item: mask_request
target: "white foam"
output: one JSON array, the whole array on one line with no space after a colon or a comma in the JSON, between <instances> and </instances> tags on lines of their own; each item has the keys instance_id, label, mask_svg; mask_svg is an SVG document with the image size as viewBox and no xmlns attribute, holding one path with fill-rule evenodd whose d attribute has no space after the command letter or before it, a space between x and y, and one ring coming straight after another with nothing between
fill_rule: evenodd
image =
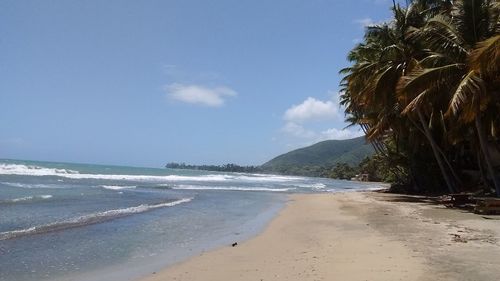
<instances>
[{"instance_id":1,"label":"white foam","mask_svg":"<svg viewBox=\"0 0 500 281\"><path fill-rule=\"evenodd\" d=\"M0 164L0 175L15 175L38 176L55 176L73 179L90 179L113 180L138 181L141 182L176 182L180 181L203 182L215 182L236 181L259 182L286 182L296 180L297 177L270 175L261 175L257 174L251 175L239 174L235 175L221 174L212 174L196 176L167 175L163 176L151 175L129 175L107 174L82 174L76 171L64 169L45 168L43 167L18 164Z\"/></svg>"},{"instance_id":2,"label":"white foam","mask_svg":"<svg viewBox=\"0 0 500 281\"><path fill-rule=\"evenodd\" d=\"M63 188L62 186L53 184L34 184L9 182L1 182L1 184L13 187L26 188L30 189L33 188Z\"/></svg>"},{"instance_id":3,"label":"white foam","mask_svg":"<svg viewBox=\"0 0 500 281\"><path fill-rule=\"evenodd\" d=\"M55 175L74 174L79 172L76 171L65 169L49 168L31 165L15 164L8 164L2 163L0 166L0 174L9 175L31 175L36 176Z\"/></svg>"},{"instance_id":4,"label":"white foam","mask_svg":"<svg viewBox=\"0 0 500 281\"><path fill-rule=\"evenodd\" d=\"M108 185L102 185L99 187L101 187L105 189L114 190L130 189L134 189L138 186L124 186Z\"/></svg>"},{"instance_id":5,"label":"white foam","mask_svg":"<svg viewBox=\"0 0 500 281\"><path fill-rule=\"evenodd\" d=\"M235 179L244 181L259 182L287 182L295 180L293 177L283 176L268 176L264 175L258 176L248 176L243 175L235 177Z\"/></svg>"},{"instance_id":6,"label":"white foam","mask_svg":"<svg viewBox=\"0 0 500 281\"><path fill-rule=\"evenodd\" d=\"M247 174L253 177L259 177L271 179L276 180L288 181L293 180L302 180L307 179L306 177L294 176L277 175L273 174ZM242 173L240 173L243 175L246 175Z\"/></svg>"},{"instance_id":7,"label":"white foam","mask_svg":"<svg viewBox=\"0 0 500 281\"><path fill-rule=\"evenodd\" d=\"M390 187L379 186L375 187L363 188L362 191L377 191L386 190Z\"/></svg>"},{"instance_id":8,"label":"white foam","mask_svg":"<svg viewBox=\"0 0 500 281\"><path fill-rule=\"evenodd\" d=\"M319 190L317 189L322 189L326 188L326 185L321 183L315 183L313 184L297 184L296 186L304 188L309 188Z\"/></svg>"},{"instance_id":9,"label":"white foam","mask_svg":"<svg viewBox=\"0 0 500 281\"><path fill-rule=\"evenodd\" d=\"M29 196L17 198L12 199L0 200L0 202L13 203L21 202L26 201L36 200L41 199L49 199L53 197L52 195L35 195L33 196Z\"/></svg>"},{"instance_id":10,"label":"white foam","mask_svg":"<svg viewBox=\"0 0 500 281\"><path fill-rule=\"evenodd\" d=\"M186 185L181 185L177 186L171 187L171 189L184 190L210 190L231 191L257 191L278 192L285 192L296 189L294 188L275 188L253 187L234 187L232 186L220 187L202 186Z\"/></svg>"},{"instance_id":11,"label":"white foam","mask_svg":"<svg viewBox=\"0 0 500 281\"><path fill-rule=\"evenodd\" d=\"M52 232L80 226L98 223L109 220L133 214L141 213L159 208L170 207L189 202L194 198L184 198L175 201L156 204L149 205L147 204L143 204L138 206L120 209L109 210L90 214L66 220L39 226L31 227L26 229L16 230L4 232L0 232L0 241L28 235L38 234Z\"/></svg>"}]
</instances>

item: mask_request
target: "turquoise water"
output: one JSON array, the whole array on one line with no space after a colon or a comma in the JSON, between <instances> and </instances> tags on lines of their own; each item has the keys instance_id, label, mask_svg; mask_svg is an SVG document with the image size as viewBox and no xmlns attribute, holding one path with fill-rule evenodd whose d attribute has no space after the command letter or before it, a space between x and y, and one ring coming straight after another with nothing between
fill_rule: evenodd
<instances>
[{"instance_id":1,"label":"turquoise water","mask_svg":"<svg viewBox=\"0 0 500 281\"><path fill-rule=\"evenodd\" d=\"M292 193L329 192L377 188L378 184L360 183L317 178L231 173L75 164L8 160L0 160L0 280L131 280L206 250L246 239L257 233L276 213L286 201L286 195Z\"/></svg>"}]
</instances>

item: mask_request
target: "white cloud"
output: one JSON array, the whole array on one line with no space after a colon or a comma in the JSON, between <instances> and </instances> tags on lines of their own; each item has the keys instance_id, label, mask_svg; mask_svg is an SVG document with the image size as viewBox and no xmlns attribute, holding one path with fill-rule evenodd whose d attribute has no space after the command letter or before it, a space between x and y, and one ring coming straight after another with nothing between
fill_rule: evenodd
<instances>
[{"instance_id":1,"label":"white cloud","mask_svg":"<svg viewBox=\"0 0 500 281\"><path fill-rule=\"evenodd\" d=\"M374 25L375 24L374 20L368 17L367 18L363 18L354 20L354 22L360 25L360 27L364 28L370 26Z\"/></svg>"},{"instance_id":2,"label":"white cloud","mask_svg":"<svg viewBox=\"0 0 500 281\"><path fill-rule=\"evenodd\" d=\"M288 135L302 140L309 144L315 143L320 141L327 140L335 139L337 140L356 138L365 134L360 130L350 129L344 129L330 128L319 132L314 130L308 129L301 125L296 123L291 122L287 122L281 130Z\"/></svg>"},{"instance_id":3,"label":"white cloud","mask_svg":"<svg viewBox=\"0 0 500 281\"><path fill-rule=\"evenodd\" d=\"M365 17L367 18L362 18L354 20L353 23L358 24L360 28L364 29L367 27L380 25L389 24L393 21L392 20L391 18L388 18L384 20L380 20L376 21L369 17Z\"/></svg>"},{"instance_id":4,"label":"white cloud","mask_svg":"<svg viewBox=\"0 0 500 281\"><path fill-rule=\"evenodd\" d=\"M285 122L280 131L285 135L288 142L294 142L296 147L300 146L309 145L321 141L333 139L348 139L362 136L363 132L359 129L354 128L342 129L335 128L345 126L345 124L339 120L342 113L342 109L339 105L339 92L328 91L330 99L323 101L310 97L300 104L291 106L283 115ZM330 124L331 119L336 124Z\"/></svg>"},{"instance_id":5,"label":"white cloud","mask_svg":"<svg viewBox=\"0 0 500 281\"><path fill-rule=\"evenodd\" d=\"M194 104L212 107L219 107L225 104L226 98L231 97L237 96L237 93L233 90L227 87L216 87L212 88L191 84L192 85L187 85L176 83L165 86L165 88L167 95L170 99L192 104Z\"/></svg>"},{"instance_id":6,"label":"white cloud","mask_svg":"<svg viewBox=\"0 0 500 281\"><path fill-rule=\"evenodd\" d=\"M287 122L283 128L282 129L283 132L290 135L298 138L307 139L312 139L316 138L316 134L314 131L305 129L302 125L292 122Z\"/></svg>"},{"instance_id":7,"label":"white cloud","mask_svg":"<svg viewBox=\"0 0 500 281\"><path fill-rule=\"evenodd\" d=\"M364 133L360 130L354 131L356 130L346 129L341 129L332 128L325 130L320 133L320 137L324 139L324 140L331 139L349 139L357 137L364 135Z\"/></svg>"},{"instance_id":8,"label":"white cloud","mask_svg":"<svg viewBox=\"0 0 500 281\"><path fill-rule=\"evenodd\" d=\"M311 97L308 97L305 101L298 105L294 105L286 111L284 115L284 119L289 122L300 123L307 121L314 120L320 120L333 119L338 117L338 104L333 101L321 101Z\"/></svg>"}]
</instances>

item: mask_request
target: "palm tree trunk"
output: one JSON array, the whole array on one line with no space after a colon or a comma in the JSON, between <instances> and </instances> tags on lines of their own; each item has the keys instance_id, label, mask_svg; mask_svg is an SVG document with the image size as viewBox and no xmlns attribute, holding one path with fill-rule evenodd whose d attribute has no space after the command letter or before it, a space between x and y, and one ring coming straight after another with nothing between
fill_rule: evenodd
<instances>
[{"instance_id":1,"label":"palm tree trunk","mask_svg":"<svg viewBox=\"0 0 500 281\"><path fill-rule=\"evenodd\" d=\"M453 183L448 174L446 170L438 150L437 145L426 123L420 108L418 108L417 111L419 118L424 130L424 133L428 140L432 149L437 162L443 176L447 185L448 189L450 193L454 193L455 189Z\"/></svg>"},{"instance_id":2,"label":"palm tree trunk","mask_svg":"<svg viewBox=\"0 0 500 281\"><path fill-rule=\"evenodd\" d=\"M454 182L458 183L458 187L463 186L463 184L461 180L457 174L456 173L453 167L446 157L446 156L443 151L440 147L436 145L434 148L436 148L436 149L442 157L441 159L443 160L448 167L452 175ZM422 130L410 116L409 119L416 128L428 138L427 133L426 135L425 129L427 126L425 122L421 125L425 128L423 129Z\"/></svg>"},{"instance_id":3,"label":"palm tree trunk","mask_svg":"<svg viewBox=\"0 0 500 281\"><path fill-rule=\"evenodd\" d=\"M484 172L483 164L481 158L482 152L480 148L477 152L477 163L479 168L480 176L480 181L484 182L484 190L489 192L490 190L487 184L487 175L485 171Z\"/></svg>"},{"instance_id":4,"label":"palm tree trunk","mask_svg":"<svg viewBox=\"0 0 500 281\"><path fill-rule=\"evenodd\" d=\"M458 185L458 187L464 186L463 185L463 183L460 178L455 171L455 170L451 164L448 160L446 156L442 150L442 149L438 147L438 149L441 155L442 155L442 159L444 160L448 167L452 175L454 180Z\"/></svg>"},{"instance_id":5,"label":"palm tree trunk","mask_svg":"<svg viewBox=\"0 0 500 281\"><path fill-rule=\"evenodd\" d=\"M480 112L475 119L475 124L478 135L480 146L486 163L486 167L492 179L496 192L497 197L500 197L500 183L497 177L496 176L492 163L486 137L481 125Z\"/></svg>"},{"instance_id":6,"label":"palm tree trunk","mask_svg":"<svg viewBox=\"0 0 500 281\"><path fill-rule=\"evenodd\" d=\"M375 141L369 141L372 146L377 154L379 153L379 152L378 148L374 142ZM367 130L364 124L360 124L360 126L366 137L366 135L367 134ZM365 140L366 138L365 136Z\"/></svg>"},{"instance_id":7,"label":"palm tree trunk","mask_svg":"<svg viewBox=\"0 0 500 281\"><path fill-rule=\"evenodd\" d=\"M383 153L383 149L382 151L380 144L377 140L373 140L368 142L370 142L370 143L373 147L377 154L381 154ZM365 124L360 124L360 126L365 134L366 136L369 130L368 126Z\"/></svg>"}]
</instances>

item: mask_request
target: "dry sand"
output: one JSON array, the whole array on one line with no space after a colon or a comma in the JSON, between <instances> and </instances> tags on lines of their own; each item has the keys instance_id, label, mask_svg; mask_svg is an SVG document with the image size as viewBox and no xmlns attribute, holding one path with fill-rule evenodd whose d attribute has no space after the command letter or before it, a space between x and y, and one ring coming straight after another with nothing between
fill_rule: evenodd
<instances>
[{"instance_id":1,"label":"dry sand","mask_svg":"<svg viewBox=\"0 0 500 281\"><path fill-rule=\"evenodd\" d=\"M425 198L368 192L364 193L351 192L334 194L292 195L287 205L269 225L263 233L250 240L241 242L235 247L228 247L205 253L146 277L143 281L227 281L314 280L384 280L500 280L500 221L498 216L487 219L477 215L457 210L450 210Z\"/></svg>"}]
</instances>

